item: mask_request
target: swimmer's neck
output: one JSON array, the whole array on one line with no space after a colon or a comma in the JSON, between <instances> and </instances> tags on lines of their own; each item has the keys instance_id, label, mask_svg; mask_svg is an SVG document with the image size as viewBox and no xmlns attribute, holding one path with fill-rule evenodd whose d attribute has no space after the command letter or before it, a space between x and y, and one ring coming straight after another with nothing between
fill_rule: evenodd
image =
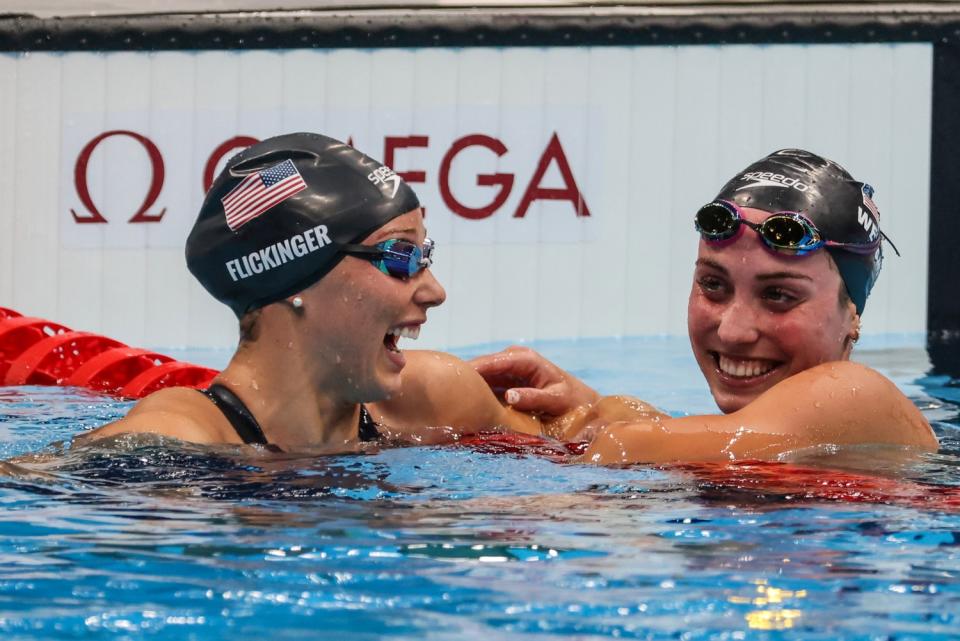
<instances>
[{"instance_id":1,"label":"swimmer's neck","mask_svg":"<svg viewBox=\"0 0 960 641\"><path fill-rule=\"evenodd\" d=\"M289 451L340 445L358 439L359 405L345 400L329 392L332 388L319 376L317 363L308 364L297 349L288 354L270 353L262 348L248 347L238 351L216 380L230 388L244 403L259 423L268 442Z\"/></svg>"}]
</instances>

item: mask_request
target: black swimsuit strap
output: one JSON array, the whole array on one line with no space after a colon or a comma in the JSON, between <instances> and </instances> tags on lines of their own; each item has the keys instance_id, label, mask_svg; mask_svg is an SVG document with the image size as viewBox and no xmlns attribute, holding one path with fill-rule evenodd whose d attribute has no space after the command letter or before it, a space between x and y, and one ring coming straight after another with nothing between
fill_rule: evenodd
<instances>
[{"instance_id":1,"label":"black swimsuit strap","mask_svg":"<svg viewBox=\"0 0 960 641\"><path fill-rule=\"evenodd\" d=\"M363 404L360 405L359 430L359 440L368 442L378 440L380 436L377 425L372 418L369 412Z\"/></svg>"},{"instance_id":2,"label":"black swimsuit strap","mask_svg":"<svg viewBox=\"0 0 960 641\"><path fill-rule=\"evenodd\" d=\"M204 394L217 406L231 424L245 444L257 444L266 445L268 442L259 424L242 401L228 388L218 383L214 383L206 390L199 390Z\"/></svg>"},{"instance_id":3,"label":"black swimsuit strap","mask_svg":"<svg viewBox=\"0 0 960 641\"><path fill-rule=\"evenodd\" d=\"M258 422L243 402L229 389L220 383L214 383L207 390L199 390L212 401L234 428L245 444L254 444L267 445L268 442ZM374 441L380 438L380 434L375 423L366 407L361 403L359 421L359 441Z\"/></svg>"}]
</instances>

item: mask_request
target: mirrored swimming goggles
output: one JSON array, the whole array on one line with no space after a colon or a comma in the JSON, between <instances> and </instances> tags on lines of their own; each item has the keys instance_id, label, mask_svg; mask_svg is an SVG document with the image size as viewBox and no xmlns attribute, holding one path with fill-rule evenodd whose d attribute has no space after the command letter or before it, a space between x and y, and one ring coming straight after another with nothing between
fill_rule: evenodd
<instances>
[{"instance_id":1,"label":"mirrored swimming goggles","mask_svg":"<svg viewBox=\"0 0 960 641\"><path fill-rule=\"evenodd\" d=\"M834 247L861 254L870 254L876 251L885 235L881 232L876 240L865 243L846 243L826 240L814 224L804 215L794 212L775 212L760 223L754 223L743 218L738 207L733 203L723 200L717 200L701 207L695 217L695 228L706 241L713 242L722 242L733 238L744 225L754 230L768 248L776 252L792 255L803 255L823 247Z\"/></svg>"},{"instance_id":2,"label":"mirrored swimming goggles","mask_svg":"<svg viewBox=\"0 0 960 641\"><path fill-rule=\"evenodd\" d=\"M431 266L433 261L434 243L431 239L426 238L422 247L408 241L399 239L389 239L371 246L356 244L346 244L340 246L340 251L345 254L367 259L383 273L399 279L406 279Z\"/></svg>"}]
</instances>

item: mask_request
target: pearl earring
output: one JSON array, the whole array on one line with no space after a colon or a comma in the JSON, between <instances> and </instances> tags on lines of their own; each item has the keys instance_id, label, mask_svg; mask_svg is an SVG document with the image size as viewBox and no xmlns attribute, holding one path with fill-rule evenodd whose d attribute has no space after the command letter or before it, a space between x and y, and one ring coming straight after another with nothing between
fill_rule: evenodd
<instances>
[{"instance_id":1,"label":"pearl earring","mask_svg":"<svg viewBox=\"0 0 960 641\"><path fill-rule=\"evenodd\" d=\"M303 301L301 297L297 296L292 299L292 306L297 309L301 309L303 306Z\"/></svg>"}]
</instances>

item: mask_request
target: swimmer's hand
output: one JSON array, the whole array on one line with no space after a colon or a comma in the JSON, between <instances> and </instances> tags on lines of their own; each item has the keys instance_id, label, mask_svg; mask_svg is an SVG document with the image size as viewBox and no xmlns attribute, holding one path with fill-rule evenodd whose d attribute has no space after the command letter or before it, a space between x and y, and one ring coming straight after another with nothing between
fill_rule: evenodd
<instances>
[{"instance_id":1,"label":"swimmer's hand","mask_svg":"<svg viewBox=\"0 0 960 641\"><path fill-rule=\"evenodd\" d=\"M582 406L592 405L600 399L599 394L574 376L563 370L533 350L525 347L511 346L497 353L474 358L469 362L497 395L502 397L507 404L519 411L536 413L554 417L560 417Z\"/></svg>"},{"instance_id":2,"label":"swimmer's hand","mask_svg":"<svg viewBox=\"0 0 960 641\"><path fill-rule=\"evenodd\" d=\"M591 442L600 430L611 424L626 422L650 422L656 424L671 417L648 403L629 396L618 395L604 397L590 405L585 405L543 424L543 433L561 440L571 442Z\"/></svg>"}]
</instances>

